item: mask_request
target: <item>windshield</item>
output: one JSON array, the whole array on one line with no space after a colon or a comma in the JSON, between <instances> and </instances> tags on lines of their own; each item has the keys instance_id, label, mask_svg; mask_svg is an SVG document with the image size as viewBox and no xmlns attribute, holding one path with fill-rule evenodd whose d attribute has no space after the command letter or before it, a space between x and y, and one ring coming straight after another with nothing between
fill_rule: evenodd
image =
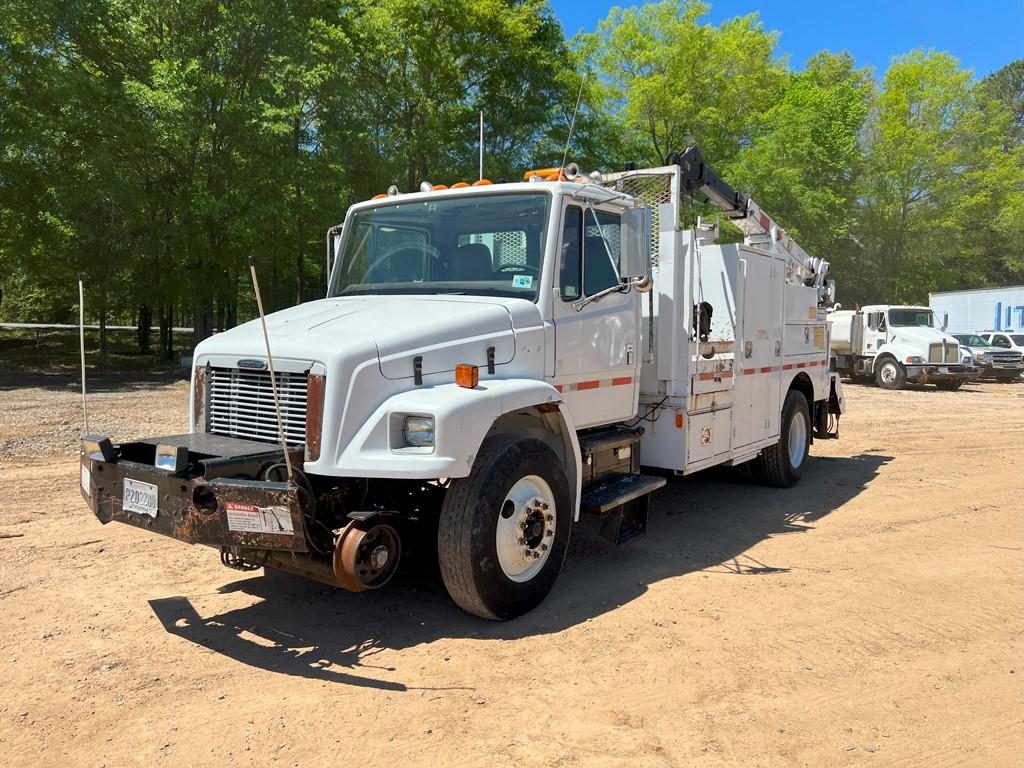
<instances>
[{"instance_id":1,"label":"windshield","mask_svg":"<svg viewBox=\"0 0 1024 768\"><path fill-rule=\"evenodd\" d=\"M933 311L927 309L899 308L900 309L889 309L889 325L893 327L935 327Z\"/></svg>"},{"instance_id":2,"label":"windshield","mask_svg":"<svg viewBox=\"0 0 1024 768\"><path fill-rule=\"evenodd\" d=\"M1024 334L1014 334L1010 336L1010 337L1016 346L1024 346Z\"/></svg>"},{"instance_id":3,"label":"windshield","mask_svg":"<svg viewBox=\"0 0 1024 768\"><path fill-rule=\"evenodd\" d=\"M962 344L969 346L989 346L987 342L978 335L970 334L954 334L954 337Z\"/></svg>"},{"instance_id":4,"label":"windshield","mask_svg":"<svg viewBox=\"0 0 1024 768\"><path fill-rule=\"evenodd\" d=\"M535 299L539 285L541 258L550 197L544 192L463 196L384 205L354 212L346 224L344 240L329 296L383 294L465 294Z\"/></svg>"}]
</instances>

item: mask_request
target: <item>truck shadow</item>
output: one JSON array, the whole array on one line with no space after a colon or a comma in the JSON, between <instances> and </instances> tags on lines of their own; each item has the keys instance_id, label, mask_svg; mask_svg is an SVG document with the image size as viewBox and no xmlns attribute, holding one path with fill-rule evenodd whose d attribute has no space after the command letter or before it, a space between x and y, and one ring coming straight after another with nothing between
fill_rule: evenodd
<instances>
[{"instance_id":1,"label":"truck shadow","mask_svg":"<svg viewBox=\"0 0 1024 768\"><path fill-rule=\"evenodd\" d=\"M648 536L618 548L597 537L593 527L581 522L574 528L572 545L555 589L544 603L529 614L504 624L485 621L461 612L447 597L436 566L424 552L413 559L386 588L370 594L351 594L286 574L254 575L223 586L221 593L238 592L259 599L248 606L202 617L185 595L150 600L152 609L167 632L245 664L268 671L355 686L405 692L413 687L394 680L396 668L374 664L374 657L382 651L403 649L446 638L510 639L557 632L611 610L642 595L653 582L698 571L710 571L746 577L769 576L790 570L785 564L760 562L745 553L759 542L774 536L805 534L814 530L815 523L860 494L893 457L869 453L847 458L816 458L797 488L788 490L770 489L747 482L737 470L713 471L673 480L653 497Z\"/></svg>"}]
</instances>

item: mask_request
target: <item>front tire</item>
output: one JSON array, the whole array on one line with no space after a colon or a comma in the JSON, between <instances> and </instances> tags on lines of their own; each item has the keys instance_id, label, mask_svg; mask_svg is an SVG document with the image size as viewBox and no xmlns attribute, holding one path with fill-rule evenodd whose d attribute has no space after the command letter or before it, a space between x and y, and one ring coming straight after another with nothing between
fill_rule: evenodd
<instances>
[{"instance_id":1,"label":"front tire","mask_svg":"<svg viewBox=\"0 0 1024 768\"><path fill-rule=\"evenodd\" d=\"M891 357L885 357L878 364L875 371L876 382L881 388L889 390L899 390L903 388L906 382L906 370L898 361Z\"/></svg>"},{"instance_id":2,"label":"front tire","mask_svg":"<svg viewBox=\"0 0 1024 768\"><path fill-rule=\"evenodd\" d=\"M495 435L484 441L468 478L453 480L443 503L439 521L438 544L440 571L450 597L467 612L492 620L508 620L535 608L552 589L568 548L573 515L569 483L557 454L542 441L510 435Z\"/></svg>"},{"instance_id":3,"label":"front tire","mask_svg":"<svg viewBox=\"0 0 1024 768\"><path fill-rule=\"evenodd\" d=\"M784 401L779 443L764 449L757 460L756 476L767 484L782 488L793 487L802 477L809 455L811 428L810 412L807 400L801 392L790 389Z\"/></svg>"}]
</instances>

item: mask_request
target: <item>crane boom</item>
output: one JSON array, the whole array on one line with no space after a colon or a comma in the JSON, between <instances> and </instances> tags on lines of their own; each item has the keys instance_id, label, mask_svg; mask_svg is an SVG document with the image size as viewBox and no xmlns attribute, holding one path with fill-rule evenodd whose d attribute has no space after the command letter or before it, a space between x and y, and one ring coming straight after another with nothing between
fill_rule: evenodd
<instances>
[{"instance_id":1,"label":"crane boom","mask_svg":"<svg viewBox=\"0 0 1024 768\"><path fill-rule=\"evenodd\" d=\"M756 243L751 239L768 235L773 248L786 254L806 285L824 289L829 266L828 262L810 255L775 221L753 200L734 189L706 163L698 147L690 147L683 152L671 155L668 160L669 164L679 166L681 193L693 197L699 195L713 203L743 232L748 245Z\"/></svg>"}]
</instances>

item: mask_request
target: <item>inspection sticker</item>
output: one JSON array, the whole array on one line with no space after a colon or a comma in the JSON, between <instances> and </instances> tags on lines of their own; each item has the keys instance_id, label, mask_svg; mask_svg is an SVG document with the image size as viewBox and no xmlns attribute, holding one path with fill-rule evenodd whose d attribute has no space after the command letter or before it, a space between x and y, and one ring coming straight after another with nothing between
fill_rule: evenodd
<instances>
[{"instance_id":1,"label":"inspection sticker","mask_svg":"<svg viewBox=\"0 0 1024 768\"><path fill-rule=\"evenodd\" d=\"M233 531L251 533L294 534L294 530L291 516L288 508L282 506L262 507L234 502L226 502L225 507L228 523L228 528Z\"/></svg>"},{"instance_id":2,"label":"inspection sticker","mask_svg":"<svg viewBox=\"0 0 1024 768\"><path fill-rule=\"evenodd\" d=\"M527 289L532 288L533 276L529 275L514 275L512 282L513 287L520 288L525 288Z\"/></svg>"}]
</instances>

